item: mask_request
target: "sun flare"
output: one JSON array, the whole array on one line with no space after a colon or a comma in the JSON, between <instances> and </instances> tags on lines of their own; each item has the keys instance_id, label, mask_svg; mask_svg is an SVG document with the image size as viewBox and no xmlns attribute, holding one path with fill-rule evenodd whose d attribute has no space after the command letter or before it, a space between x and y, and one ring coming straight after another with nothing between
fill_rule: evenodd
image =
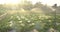
<instances>
[{"instance_id":1,"label":"sun flare","mask_svg":"<svg viewBox=\"0 0 60 32\"><path fill-rule=\"evenodd\" d=\"M60 5L60 0L27 0L28 1L32 1L32 4L35 4L36 2L40 2L45 5L46 4L50 6L54 5L55 3L59 5L58 6ZM22 3L22 1L24 2L26 0L4 0L0 0L0 4L17 4Z\"/></svg>"},{"instance_id":2,"label":"sun flare","mask_svg":"<svg viewBox=\"0 0 60 32\"><path fill-rule=\"evenodd\" d=\"M6 3L9 4L19 4L20 2L20 0L7 0Z\"/></svg>"}]
</instances>

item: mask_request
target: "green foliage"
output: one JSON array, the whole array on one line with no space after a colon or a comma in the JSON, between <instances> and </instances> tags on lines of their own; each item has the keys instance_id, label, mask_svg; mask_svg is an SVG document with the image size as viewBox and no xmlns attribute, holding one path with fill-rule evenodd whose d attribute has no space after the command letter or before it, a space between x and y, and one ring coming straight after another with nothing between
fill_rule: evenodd
<instances>
[{"instance_id":1,"label":"green foliage","mask_svg":"<svg viewBox=\"0 0 60 32\"><path fill-rule=\"evenodd\" d=\"M40 2L36 3L35 5L32 5L32 3L29 2L25 2L24 4L22 4L22 7L19 8L23 8L25 12L30 11L26 14L24 12L21 14L20 12L18 12L18 10L21 11L18 9L18 10L16 10L17 11L17 13L13 13L13 14L7 13L10 10L6 11L6 9L5 10L3 6L0 8L0 15L3 15L4 14L7 13L7 14L0 18L2 20L0 20L0 32L8 32L8 31L13 30L13 29L16 30L17 32L26 32L26 31L32 31L33 29L37 29L39 32L47 32L51 28L55 29L56 28L56 30L58 30L60 32L60 29L59 29L60 28L60 15L59 14L55 16L55 14L54 14L56 12L52 13L52 10L48 7L41 4ZM37 8L33 10L36 11L38 10L38 12L35 13L34 12L31 12L32 9L34 8ZM11 13L15 9L12 9ZM39 11L42 11L42 12L39 12ZM7 8L5 7L5 8ZM51 12L49 13L49 12ZM55 18L55 17L57 17ZM1 6L1 5L0 5ZM39 12L39 13L38 12ZM48 12L48 13L47 12ZM41 13L41 14L40 13ZM56 24L57 23L57 24ZM56 25L55 25L56 24Z\"/></svg>"}]
</instances>

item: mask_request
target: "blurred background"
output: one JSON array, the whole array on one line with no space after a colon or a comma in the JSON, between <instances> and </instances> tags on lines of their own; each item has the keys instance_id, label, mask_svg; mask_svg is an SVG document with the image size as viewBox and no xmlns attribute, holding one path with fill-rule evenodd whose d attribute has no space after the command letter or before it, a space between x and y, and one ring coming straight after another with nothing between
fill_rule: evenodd
<instances>
[{"instance_id":1,"label":"blurred background","mask_svg":"<svg viewBox=\"0 0 60 32\"><path fill-rule=\"evenodd\" d=\"M0 0L0 32L60 32L60 0Z\"/></svg>"}]
</instances>

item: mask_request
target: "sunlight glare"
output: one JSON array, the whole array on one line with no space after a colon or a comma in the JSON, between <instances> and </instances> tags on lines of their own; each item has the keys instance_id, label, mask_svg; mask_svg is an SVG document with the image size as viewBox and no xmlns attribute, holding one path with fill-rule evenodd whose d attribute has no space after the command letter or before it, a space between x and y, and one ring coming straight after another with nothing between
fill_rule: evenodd
<instances>
[{"instance_id":1,"label":"sunlight glare","mask_svg":"<svg viewBox=\"0 0 60 32\"><path fill-rule=\"evenodd\" d=\"M45 5L46 4L50 6L54 5L55 3L59 5L58 6L60 5L60 0L26 0L28 1L32 1L33 4L37 3L35 2L40 2ZM23 1L25 0L0 0L0 4L18 4L22 2Z\"/></svg>"},{"instance_id":2,"label":"sunlight glare","mask_svg":"<svg viewBox=\"0 0 60 32\"><path fill-rule=\"evenodd\" d=\"M22 0L7 0L6 3L7 4L17 4Z\"/></svg>"}]
</instances>

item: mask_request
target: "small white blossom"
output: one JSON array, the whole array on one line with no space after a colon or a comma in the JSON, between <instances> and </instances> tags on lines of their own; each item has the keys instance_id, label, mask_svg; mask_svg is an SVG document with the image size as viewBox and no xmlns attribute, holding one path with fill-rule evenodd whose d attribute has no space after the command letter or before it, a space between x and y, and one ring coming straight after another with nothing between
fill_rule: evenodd
<instances>
[{"instance_id":1,"label":"small white blossom","mask_svg":"<svg viewBox=\"0 0 60 32\"><path fill-rule=\"evenodd\" d=\"M26 25L22 23L22 24L19 25L24 26Z\"/></svg>"},{"instance_id":2,"label":"small white blossom","mask_svg":"<svg viewBox=\"0 0 60 32\"><path fill-rule=\"evenodd\" d=\"M13 25L13 21L8 22L11 24L8 26L12 26Z\"/></svg>"},{"instance_id":3,"label":"small white blossom","mask_svg":"<svg viewBox=\"0 0 60 32\"><path fill-rule=\"evenodd\" d=\"M19 21L19 23L22 23L22 21Z\"/></svg>"},{"instance_id":4,"label":"small white blossom","mask_svg":"<svg viewBox=\"0 0 60 32\"><path fill-rule=\"evenodd\" d=\"M18 15L17 18L20 18Z\"/></svg>"},{"instance_id":5,"label":"small white blossom","mask_svg":"<svg viewBox=\"0 0 60 32\"><path fill-rule=\"evenodd\" d=\"M35 25L35 23L30 24L33 25Z\"/></svg>"},{"instance_id":6,"label":"small white blossom","mask_svg":"<svg viewBox=\"0 0 60 32\"><path fill-rule=\"evenodd\" d=\"M32 21L29 21L31 20L27 21L29 23Z\"/></svg>"},{"instance_id":7,"label":"small white blossom","mask_svg":"<svg viewBox=\"0 0 60 32\"><path fill-rule=\"evenodd\" d=\"M18 20L21 20L19 17Z\"/></svg>"},{"instance_id":8,"label":"small white blossom","mask_svg":"<svg viewBox=\"0 0 60 32\"><path fill-rule=\"evenodd\" d=\"M48 21L51 22L51 20Z\"/></svg>"}]
</instances>

